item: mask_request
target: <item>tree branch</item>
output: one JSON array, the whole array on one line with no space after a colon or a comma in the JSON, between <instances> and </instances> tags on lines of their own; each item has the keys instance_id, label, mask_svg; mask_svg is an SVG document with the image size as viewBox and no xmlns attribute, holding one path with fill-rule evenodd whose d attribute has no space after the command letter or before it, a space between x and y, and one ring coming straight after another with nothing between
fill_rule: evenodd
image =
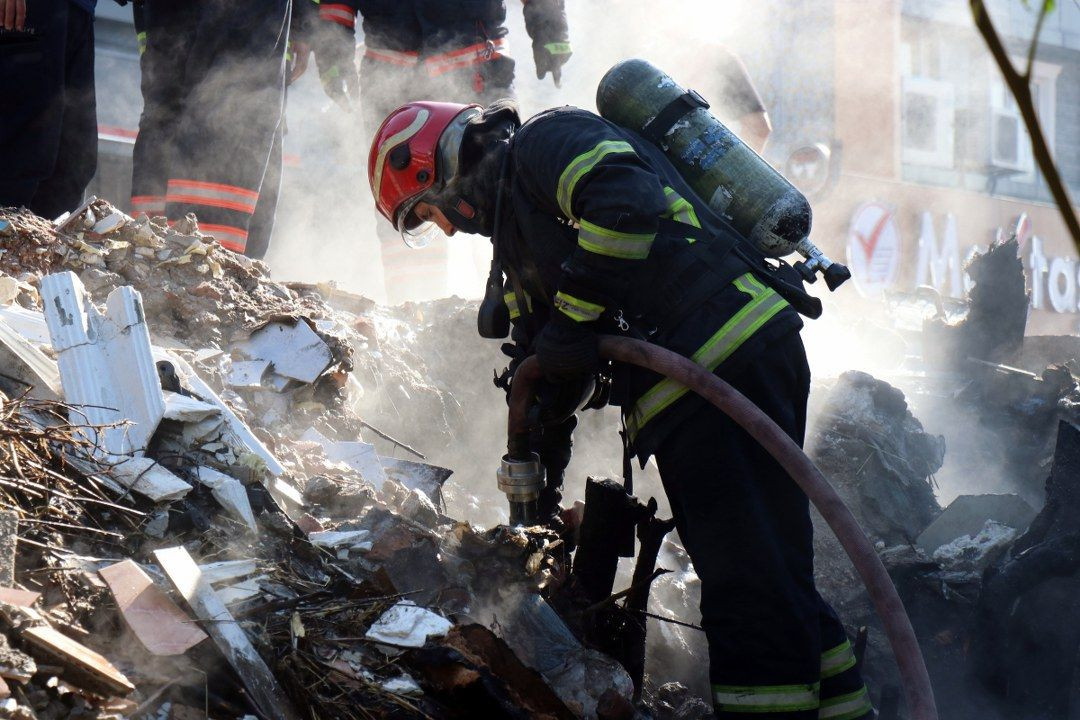
<instances>
[{"instance_id":1,"label":"tree branch","mask_svg":"<svg viewBox=\"0 0 1080 720\"><path fill-rule=\"evenodd\" d=\"M1045 18L1047 17L1053 5L1053 0L1043 0L1037 20L1032 39L1029 48L1024 79L1030 84L1039 39Z\"/></svg>"},{"instance_id":2,"label":"tree branch","mask_svg":"<svg viewBox=\"0 0 1080 720\"><path fill-rule=\"evenodd\" d=\"M999 36L995 29L983 0L969 0L974 21L1002 74L1006 84L1016 101L1032 143L1033 155L1055 201L1075 248L1080 254L1080 225L1066 188L1056 167L1042 131L1034 105L1028 79L1018 73L1010 60Z\"/></svg>"}]
</instances>

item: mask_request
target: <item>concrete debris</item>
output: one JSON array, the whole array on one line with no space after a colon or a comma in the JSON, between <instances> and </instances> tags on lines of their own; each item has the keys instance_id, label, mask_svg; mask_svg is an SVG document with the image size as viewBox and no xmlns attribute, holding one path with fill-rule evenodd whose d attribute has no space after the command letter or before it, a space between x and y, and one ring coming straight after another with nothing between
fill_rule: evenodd
<instances>
[{"instance_id":1,"label":"concrete debris","mask_svg":"<svg viewBox=\"0 0 1080 720\"><path fill-rule=\"evenodd\" d=\"M933 560L947 570L972 570L981 571L998 559L1017 537L1017 530L992 520L987 520L982 529L977 533L960 537L939 547L933 554Z\"/></svg>"},{"instance_id":2,"label":"concrete debris","mask_svg":"<svg viewBox=\"0 0 1080 720\"><path fill-rule=\"evenodd\" d=\"M984 495L960 495L917 537L916 544L921 550L932 555L939 548L955 539L978 534L987 523L993 521L1021 532L1025 531L1037 513L1026 501L1014 494L988 494Z\"/></svg>"},{"instance_id":3,"label":"concrete debris","mask_svg":"<svg viewBox=\"0 0 1080 720\"><path fill-rule=\"evenodd\" d=\"M253 332L248 340L237 345L235 349L252 360L269 362L276 374L305 383L312 383L333 363L333 356L328 346L311 328L306 322L301 320L293 323L272 322Z\"/></svg>"},{"instance_id":4,"label":"concrete debris","mask_svg":"<svg viewBox=\"0 0 1080 720\"><path fill-rule=\"evenodd\" d=\"M211 489L214 498L228 511L244 523L251 532L257 532L255 517L250 504L246 490L239 480L208 467L200 466L195 471L198 481Z\"/></svg>"},{"instance_id":5,"label":"concrete debris","mask_svg":"<svg viewBox=\"0 0 1080 720\"><path fill-rule=\"evenodd\" d=\"M450 621L438 614L417 606L412 601L404 600L387 610L365 633L366 638L394 648L418 648L424 646L428 639L434 637L441 637L447 634L453 625Z\"/></svg>"},{"instance_id":6,"label":"concrete debris","mask_svg":"<svg viewBox=\"0 0 1080 720\"><path fill-rule=\"evenodd\" d=\"M865 373L850 370L839 377L831 389L822 413L808 440L808 452L837 490L870 536L889 545L913 541L941 511L934 496L933 475L943 464L945 453L944 437L928 434L909 409L902 391Z\"/></svg>"},{"instance_id":7,"label":"concrete debris","mask_svg":"<svg viewBox=\"0 0 1080 720\"><path fill-rule=\"evenodd\" d=\"M181 655L208 637L153 581L134 561L128 559L101 569L100 574L108 585L119 610L125 621L148 651L155 655L164 656Z\"/></svg>"}]
</instances>

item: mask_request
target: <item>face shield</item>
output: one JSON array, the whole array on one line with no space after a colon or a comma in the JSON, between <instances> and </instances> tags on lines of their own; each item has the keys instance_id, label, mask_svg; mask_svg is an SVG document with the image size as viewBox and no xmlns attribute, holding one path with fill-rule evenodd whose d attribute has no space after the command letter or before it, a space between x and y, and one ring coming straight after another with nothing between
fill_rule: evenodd
<instances>
[{"instance_id":1,"label":"face shield","mask_svg":"<svg viewBox=\"0 0 1080 720\"><path fill-rule=\"evenodd\" d=\"M399 210L396 227L406 245L415 249L426 247L433 239L442 233L434 222L424 221L417 217L414 210L418 202L425 201L438 206L439 195L454 178L459 171L459 154L465 130L470 121L481 114L481 108L471 107L460 113L447 127L439 138L436 157L436 182L433 187L404 202Z\"/></svg>"}]
</instances>

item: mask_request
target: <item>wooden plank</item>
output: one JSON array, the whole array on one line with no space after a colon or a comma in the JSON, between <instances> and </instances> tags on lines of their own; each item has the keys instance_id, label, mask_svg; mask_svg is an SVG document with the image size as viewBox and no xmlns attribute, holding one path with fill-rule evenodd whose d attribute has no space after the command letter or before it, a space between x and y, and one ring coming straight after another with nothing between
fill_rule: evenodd
<instances>
[{"instance_id":1,"label":"wooden plank","mask_svg":"<svg viewBox=\"0 0 1080 720\"><path fill-rule=\"evenodd\" d=\"M64 675L68 680L88 690L100 692L100 688L107 688L107 694L127 695L135 690L134 685L105 658L96 652L71 639L49 626L40 626L24 630L21 636L32 648L41 652L48 661L60 664L72 672L70 676Z\"/></svg>"},{"instance_id":2,"label":"wooden plank","mask_svg":"<svg viewBox=\"0 0 1080 720\"><path fill-rule=\"evenodd\" d=\"M40 597L40 593L22 589L0 586L0 602L23 608L30 608L34 603Z\"/></svg>"},{"instance_id":3,"label":"wooden plank","mask_svg":"<svg viewBox=\"0 0 1080 720\"><path fill-rule=\"evenodd\" d=\"M99 570L109 588L125 621L139 640L151 654L161 656L180 655L208 637L183 610L170 599L134 561L127 559Z\"/></svg>"},{"instance_id":4,"label":"wooden plank","mask_svg":"<svg viewBox=\"0 0 1080 720\"><path fill-rule=\"evenodd\" d=\"M250 642L244 630L240 627L183 546L155 550L154 554L166 575L189 604L219 648L240 677L251 699L263 715L271 720L299 720L299 715L276 682L271 672Z\"/></svg>"}]
</instances>

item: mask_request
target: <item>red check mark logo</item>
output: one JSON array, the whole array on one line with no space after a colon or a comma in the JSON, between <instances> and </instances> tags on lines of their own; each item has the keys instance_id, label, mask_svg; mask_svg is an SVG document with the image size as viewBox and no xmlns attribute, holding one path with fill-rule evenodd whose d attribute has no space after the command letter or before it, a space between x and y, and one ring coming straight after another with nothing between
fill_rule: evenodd
<instances>
[{"instance_id":1,"label":"red check mark logo","mask_svg":"<svg viewBox=\"0 0 1080 720\"><path fill-rule=\"evenodd\" d=\"M856 230L854 232L859 243L863 249L866 256L867 260L871 259L881 236L881 234L890 216L887 211L883 211L881 216L870 234L869 238L865 237L863 234Z\"/></svg>"}]
</instances>

